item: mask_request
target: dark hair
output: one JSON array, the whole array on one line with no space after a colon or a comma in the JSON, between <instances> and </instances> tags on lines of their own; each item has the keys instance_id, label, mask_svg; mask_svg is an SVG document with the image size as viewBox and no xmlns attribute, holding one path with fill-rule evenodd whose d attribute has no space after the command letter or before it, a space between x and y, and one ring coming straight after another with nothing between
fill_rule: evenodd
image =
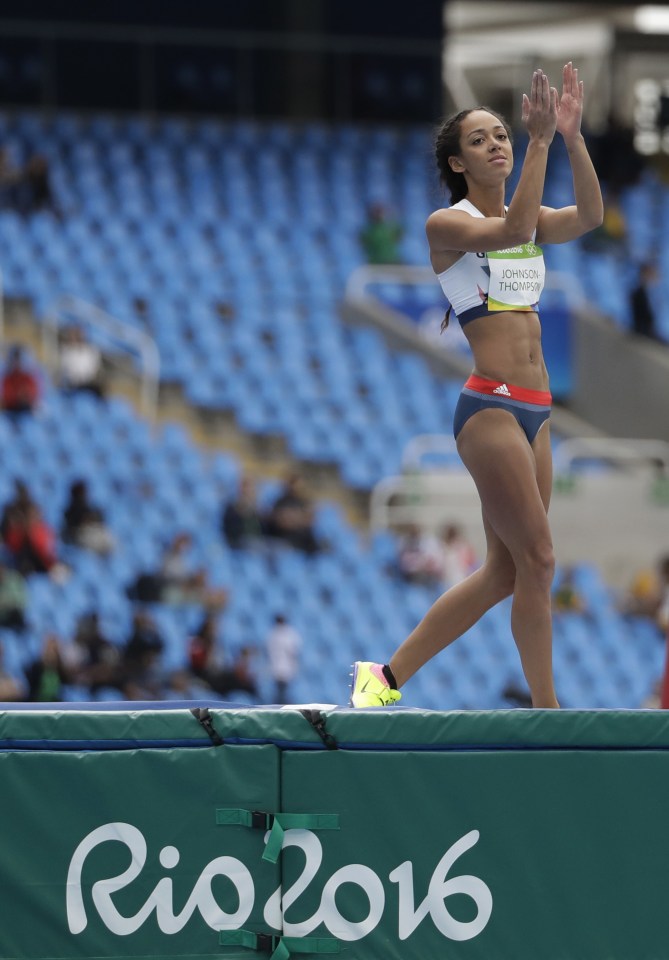
<instances>
[{"instance_id":1,"label":"dark hair","mask_svg":"<svg viewBox=\"0 0 669 960\"><path fill-rule=\"evenodd\" d=\"M471 113L475 111L485 111L498 119L504 127L511 143L513 141L512 132L508 123L500 114L486 106L482 105L461 111L443 121L437 129L435 136L435 155L441 181L450 191L452 204L458 202L467 196L467 184L463 174L452 170L448 162L449 157L461 154L461 146L460 142L462 121Z\"/></svg>"}]
</instances>

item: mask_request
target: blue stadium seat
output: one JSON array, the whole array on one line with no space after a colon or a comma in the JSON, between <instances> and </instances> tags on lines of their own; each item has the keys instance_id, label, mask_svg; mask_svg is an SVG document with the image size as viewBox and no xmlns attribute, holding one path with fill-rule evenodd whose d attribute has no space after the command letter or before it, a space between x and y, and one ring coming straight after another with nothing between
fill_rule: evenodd
<instances>
[{"instance_id":1,"label":"blue stadium seat","mask_svg":"<svg viewBox=\"0 0 669 960\"><path fill-rule=\"evenodd\" d=\"M5 290L31 297L40 316L63 289L81 294L137 326L146 322L134 311L133 295L149 299L147 326L160 344L163 378L178 382L196 406L233 410L241 427L255 434L276 433L294 454L317 463L335 463L344 481L363 491L398 467L406 440L417 431L448 432L461 384L438 379L421 358L396 353L376 331L344 327L337 308L349 273L364 261L358 239L368 199L392 199L405 226L404 255L409 262L425 262L424 219L432 204L425 128L406 130L235 121L58 116L48 120L19 114L6 122L6 144L19 157L38 141L50 157L62 219L43 213L27 222L7 211L0 212ZM178 427L153 437L129 405L113 398L104 406L57 398L57 410L36 426L21 426L6 449L0 499L11 494L10 475L33 475L36 493L48 500L49 517L57 518L69 481L82 474L105 505L119 549L104 561L75 560L70 586L29 588L35 629L48 627L51 604L59 602L58 627L66 629L84 602L95 601L118 633L128 622L130 607L123 590L137 573L159 563L164 541L182 524L195 533L195 551L216 577L230 579L230 620L235 641L241 643L246 631L263 632L275 605L283 600L330 658L370 650L379 631L388 653L421 614L430 598L405 588L386 571L396 549L390 537L364 545L331 504L318 511L317 527L332 552L305 565L303 556L274 544L266 559L237 562L216 539L221 502L235 491L243 465L231 456L202 457ZM642 625L621 624L596 571L579 574L593 601L588 622L556 624L556 665L567 702L631 703L644 697L661 665L661 650ZM443 658L450 665L440 685L429 670L413 689L420 702L443 707L445 687L452 706L495 705L501 671L518 660L508 625L508 604L502 604L473 632ZM621 325L629 321L622 308L629 278L612 259L566 245L547 252L551 268L567 270L582 256L585 278ZM631 233L640 252L658 244L647 212L668 202L657 184L644 180L624 197ZM560 202L570 187L565 157L552 156L547 195ZM317 657L309 655L310 688L340 700L338 685L321 680ZM426 284L413 298L416 309L429 306L437 294ZM167 629L175 639L184 624L173 616ZM277 491L274 483L260 490L265 505ZM216 307L227 302L232 315L223 318ZM602 670L611 678L594 693ZM459 664L469 671L460 690ZM639 655L623 644L632 635ZM598 654L589 657L581 648L594 645Z\"/></svg>"}]
</instances>

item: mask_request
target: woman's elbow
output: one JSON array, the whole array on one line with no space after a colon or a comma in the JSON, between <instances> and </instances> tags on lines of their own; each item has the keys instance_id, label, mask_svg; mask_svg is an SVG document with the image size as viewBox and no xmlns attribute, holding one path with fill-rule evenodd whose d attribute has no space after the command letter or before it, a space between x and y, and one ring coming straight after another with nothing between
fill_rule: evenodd
<instances>
[{"instance_id":1,"label":"woman's elbow","mask_svg":"<svg viewBox=\"0 0 669 960\"><path fill-rule=\"evenodd\" d=\"M602 226L604 219L604 210L602 205L594 209L587 211L583 211L579 213L579 223L582 233L587 233Z\"/></svg>"},{"instance_id":2,"label":"woman's elbow","mask_svg":"<svg viewBox=\"0 0 669 960\"><path fill-rule=\"evenodd\" d=\"M604 219L604 213L603 209L601 209L588 218L585 228L585 232L587 232L598 228L602 226Z\"/></svg>"},{"instance_id":3,"label":"woman's elbow","mask_svg":"<svg viewBox=\"0 0 669 960\"><path fill-rule=\"evenodd\" d=\"M522 226L520 225L516 227L508 227L505 238L508 247L521 245L530 242L533 238L536 227Z\"/></svg>"}]
</instances>

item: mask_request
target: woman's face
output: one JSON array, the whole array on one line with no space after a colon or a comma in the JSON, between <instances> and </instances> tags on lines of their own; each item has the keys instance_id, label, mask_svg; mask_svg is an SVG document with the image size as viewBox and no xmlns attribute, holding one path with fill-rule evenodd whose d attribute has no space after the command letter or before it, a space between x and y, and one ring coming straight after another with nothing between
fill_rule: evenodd
<instances>
[{"instance_id":1,"label":"woman's face","mask_svg":"<svg viewBox=\"0 0 669 960\"><path fill-rule=\"evenodd\" d=\"M513 151L506 129L499 119L486 111L476 110L468 114L461 123L460 136L460 155L449 158L449 162L454 170L468 175L475 180L486 184L503 182L510 175L513 165Z\"/></svg>"}]
</instances>

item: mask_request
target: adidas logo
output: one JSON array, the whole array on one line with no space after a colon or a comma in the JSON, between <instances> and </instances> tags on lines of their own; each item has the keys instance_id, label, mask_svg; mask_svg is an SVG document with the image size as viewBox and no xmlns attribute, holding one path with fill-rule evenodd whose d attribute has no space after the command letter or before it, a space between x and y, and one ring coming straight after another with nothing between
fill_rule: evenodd
<instances>
[{"instance_id":1,"label":"adidas logo","mask_svg":"<svg viewBox=\"0 0 669 960\"><path fill-rule=\"evenodd\" d=\"M509 397L512 396L506 384L504 383L499 386L493 389L492 393Z\"/></svg>"}]
</instances>

